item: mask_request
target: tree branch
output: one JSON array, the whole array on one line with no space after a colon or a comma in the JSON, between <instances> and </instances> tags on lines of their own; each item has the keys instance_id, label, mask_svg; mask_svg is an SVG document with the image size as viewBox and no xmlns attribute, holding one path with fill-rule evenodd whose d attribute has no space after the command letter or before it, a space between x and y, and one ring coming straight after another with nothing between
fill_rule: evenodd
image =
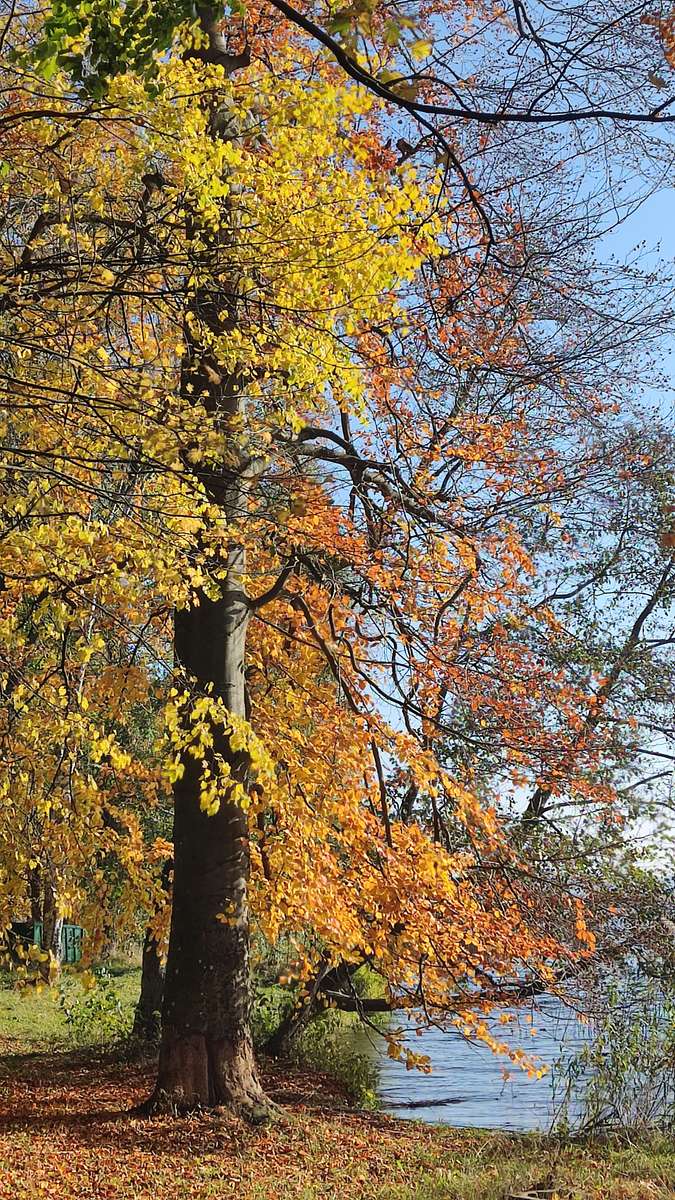
<instances>
[{"instance_id":1,"label":"tree branch","mask_svg":"<svg viewBox=\"0 0 675 1200\"><path fill-rule=\"evenodd\" d=\"M425 115L448 117L490 125L507 123L526 124L554 124L609 120L620 122L651 124L675 124L675 114L666 111L675 101L675 96L663 102L656 108L646 112L634 112L618 109L591 108L537 113L529 110L514 112L478 109L467 106L453 106L425 103L401 96L390 86L377 79L357 63L336 40L315 23L284 0L269 0L272 6L328 49L338 63L350 77L375 94L420 119ZM436 137L440 136L435 129L427 124Z\"/></svg>"}]
</instances>

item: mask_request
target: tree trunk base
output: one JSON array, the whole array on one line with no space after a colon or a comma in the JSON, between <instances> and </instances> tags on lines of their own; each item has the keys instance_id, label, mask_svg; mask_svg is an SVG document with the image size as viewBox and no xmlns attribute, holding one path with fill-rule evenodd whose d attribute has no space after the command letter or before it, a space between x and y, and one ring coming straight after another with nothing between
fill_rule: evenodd
<instances>
[{"instance_id":1,"label":"tree trunk base","mask_svg":"<svg viewBox=\"0 0 675 1200\"><path fill-rule=\"evenodd\" d=\"M279 1106L265 1096L263 1103L254 1103L250 1101L241 1101L207 1107L199 1104L188 1105L183 1102L179 1103L176 1098L163 1091L156 1089L150 1097L130 1110L131 1116L143 1118L166 1115L179 1116L197 1112L211 1112L233 1116L252 1126L263 1126L275 1124L283 1119L283 1113Z\"/></svg>"},{"instance_id":2,"label":"tree trunk base","mask_svg":"<svg viewBox=\"0 0 675 1200\"><path fill-rule=\"evenodd\" d=\"M161 1022L159 1014L153 1014L147 1018L137 1015L134 1021L130 1037L131 1048L137 1047L143 1053L156 1053L161 1041Z\"/></svg>"},{"instance_id":3,"label":"tree trunk base","mask_svg":"<svg viewBox=\"0 0 675 1200\"><path fill-rule=\"evenodd\" d=\"M236 1046L226 1039L209 1039L203 1035L194 1035L165 1039L161 1049L157 1085L151 1097L134 1111L137 1115L174 1114L216 1109L227 1111L255 1125L265 1124L275 1119L276 1107L266 1095L258 1078L252 1047L247 1038Z\"/></svg>"}]
</instances>

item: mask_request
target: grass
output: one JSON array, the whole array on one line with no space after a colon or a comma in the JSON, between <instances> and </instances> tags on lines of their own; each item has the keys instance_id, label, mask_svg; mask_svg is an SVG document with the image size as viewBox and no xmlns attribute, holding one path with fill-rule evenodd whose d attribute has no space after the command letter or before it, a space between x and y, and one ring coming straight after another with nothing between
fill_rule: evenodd
<instances>
[{"instance_id":1,"label":"grass","mask_svg":"<svg viewBox=\"0 0 675 1200\"><path fill-rule=\"evenodd\" d=\"M270 1065L265 1070L266 1090L283 1109L283 1119L269 1128L251 1129L221 1112L182 1118L138 1119L128 1111L152 1088L153 1063L117 1063L93 1047L76 1050L66 1044L68 1031L59 1007L48 992L23 998L5 985L0 998L0 1200L189 1200L437 1200L501 1200L524 1193L548 1200L671 1200L675 1195L675 1146L664 1143L636 1146L567 1143L545 1138L426 1126L350 1110L339 1087L324 1076ZM125 1003L131 1003L137 984L137 972L124 970L111 981Z\"/></svg>"},{"instance_id":2,"label":"grass","mask_svg":"<svg viewBox=\"0 0 675 1200\"><path fill-rule=\"evenodd\" d=\"M44 989L38 993L34 987L17 988L13 979L6 973L0 973L0 1055L43 1050L47 1047L64 1047L71 1039L64 1008L60 1001L62 996L68 1004L77 1003L81 1006L86 1003L86 994L76 977L64 970L59 988ZM140 968L114 962L109 969L109 987L116 995L130 1023L140 984ZM92 1028L92 1039L96 1038L96 1030Z\"/></svg>"}]
</instances>

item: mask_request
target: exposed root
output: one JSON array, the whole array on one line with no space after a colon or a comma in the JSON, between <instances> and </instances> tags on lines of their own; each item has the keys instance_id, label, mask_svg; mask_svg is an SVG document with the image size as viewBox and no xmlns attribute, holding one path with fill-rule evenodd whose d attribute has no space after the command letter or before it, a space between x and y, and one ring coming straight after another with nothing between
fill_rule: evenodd
<instances>
[{"instance_id":1,"label":"exposed root","mask_svg":"<svg viewBox=\"0 0 675 1200\"><path fill-rule=\"evenodd\" d=\"M283 1109L267 1097L253 1096L246 1096L211 1105L195 1102L185 1102L180 1095L172 1095L161 1089L156 1089L147 1099L130 1110L132 1116L142 1118L151 1118L157 1116L172 1116L177 1117L196 1113L215 1114L240 1120L253 1127L257 1127L276 1124L285 1120Z\"/></svg>"}]
</instances>

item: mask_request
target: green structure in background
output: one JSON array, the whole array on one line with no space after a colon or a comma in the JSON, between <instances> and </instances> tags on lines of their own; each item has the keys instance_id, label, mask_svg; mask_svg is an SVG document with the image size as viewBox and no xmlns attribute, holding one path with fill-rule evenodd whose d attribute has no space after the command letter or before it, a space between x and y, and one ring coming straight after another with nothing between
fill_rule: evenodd
<instances>
[{"instance_id":1,"label":"green structure in background","mask_svg":"<svg viewBox=\"0 0 675 1200\"><path fill-rule=\"evenodd\" d=\"M81 960L82 954L82 941L84 934L84 929L78 925L63 922L60 932L59 955L61 963L75 963ZM32 922L13 922L11 928L12 942L22 944L26 947L36 945L42 948L42 941L43 927L41 922Z\"/></svg>"}]
</instances>

